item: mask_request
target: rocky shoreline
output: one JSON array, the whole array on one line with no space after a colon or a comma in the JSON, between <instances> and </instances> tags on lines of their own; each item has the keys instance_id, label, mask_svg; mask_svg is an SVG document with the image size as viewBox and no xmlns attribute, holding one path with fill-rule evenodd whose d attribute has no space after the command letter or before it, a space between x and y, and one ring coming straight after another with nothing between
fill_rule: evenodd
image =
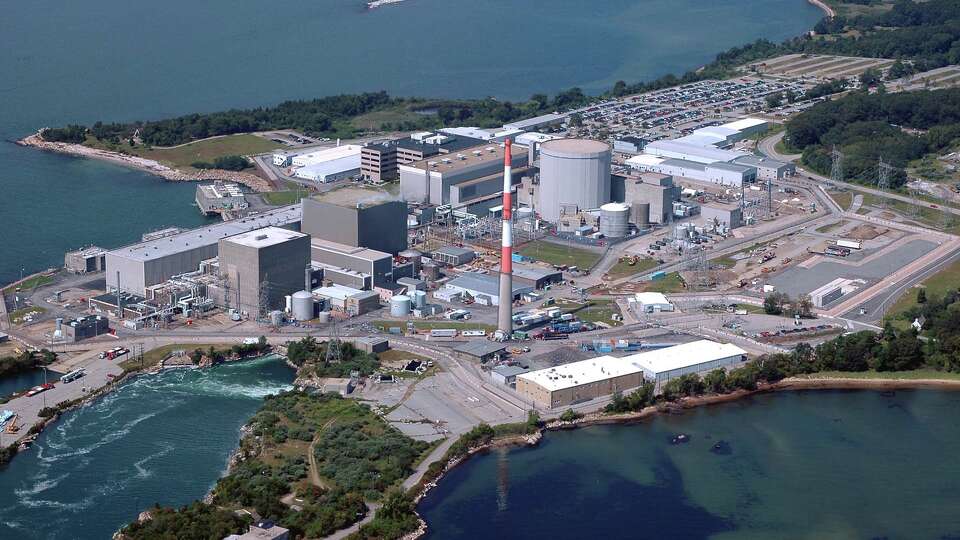
<instances>
[{"instance_id":1,"label":"rocky shoreline","mask_svg":"<svg viewBox=\"0 0 960 540\"><path fill-rule=\"evenodd\" d=\"M167 166L153 160L106 150L92 148L79 144L44 141L37 133L16 141L17 145L84 158L96 159L132 168L158 176L168 181L177 182L201 182L224 181L242 184L257 192L265 192L274 190L268 181L252 173L212 169L201 170L194 173L188 173Z\"/></svg>"}]
</instances>

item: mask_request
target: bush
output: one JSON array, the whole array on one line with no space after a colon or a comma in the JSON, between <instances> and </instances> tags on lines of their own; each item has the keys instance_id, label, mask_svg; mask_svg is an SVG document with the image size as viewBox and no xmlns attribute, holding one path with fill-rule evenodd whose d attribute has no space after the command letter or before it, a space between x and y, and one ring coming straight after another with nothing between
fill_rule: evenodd
<instances>
[{"instance_id":1,"label":"bush","mask_svg":"<svg viewBox=\"0 0 960 540\"><path fill-rule=\"evenodd\" d=\"M583 417L583 414L577 412L572 409L568 409L562 413L559 418L561 421L568 422L572 422L579 419Z\"/></svg>"}]
</instances>

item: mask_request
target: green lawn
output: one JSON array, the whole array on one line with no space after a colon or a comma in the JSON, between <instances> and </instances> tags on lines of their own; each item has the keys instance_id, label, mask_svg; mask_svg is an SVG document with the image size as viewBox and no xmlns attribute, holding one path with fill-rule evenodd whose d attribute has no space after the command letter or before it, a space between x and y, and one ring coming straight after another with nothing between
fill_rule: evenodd
<instances>
[{"instance_id":1,"label":"green lawn","mask_svg":"<svg viewBox=\"0 0 960 540\"><path fill-rule=\"evenodd\" d=\"M914 370L912 371L902 371L880 372L873 371L855 372L841 372L837 371L825 372L797 376L797 378L811 379L830 378L871 379L907 379L911 380L924 379L960 380L960 373L938 371L934 370Z\"/></svg>"},{"instance_id":2,"label":"green lawn","mask_svg":"<svg viewBox=\"0 0 960 540\"><path fill-rule=\"evenodd\" d=\"M673 272L668 274L664 278L656 280L644 282L644 291L649 292L674 293L683 292L687 289L679 273Z\"/></svg>"},{"instance_id":3,"label":"green lawn","mask_svg":"<svg viewBox=\"0 0 960 540\"><path fill-rule=\"evenodd\" d=\"M960 261L953 263L920 283L926 290L927 299L944 296L948 292L960 288ZM895 303L887 310L885 317L892 320L898 319L900 315L917 306L916 300L918 287L912 287L903 293Z\"/></svg>"},{"instance_id":4,"label":"green lawn","mask_svg":"<svg viewBox=\"0 0 960 540\"><path fill-rule=\"evenodd\" d=\"M10 285L3 289L3 293L13 293L18 286L23 291L30 290L36 287L39 287L53 282L53 277L46 275L37 275L26 279L20 284L16 286Z\"/></svg>"},{"instance_id":5,"label":"green lawn","mask_svg":"<svg viewBox=\"0 0 960 540\"><path fill-rule=\"evenodd\" d=\"M260 193L266 203L270 205L283 206L294 204L298 202L302 199L310 196L311 192L305 189L298 191L288 191L268 192Z\"/></svg>"},{"instance_id":6,"label":"green lawn","mask_svg":"<svg viewBox=\"0 0 960 540\"><path fill-rule=\"evenodd\" d=\"M388 123L393 124L394 129L398 124L405 122L418 122L424 116L410 110L404 105L399 105L393 108L371 112L357 117L352 120L351 125L358 130L367 131L381 131L384 123Z\"/></svg>"},{"instance_id":7,"label":"green lawn","mask_svg":"<svg viewBox=\"0 0 960 540\"><path fill-rule=\"evenodd\" d=\"M626 261L622 259L617 262L606 274L611 280L615 280L627 277L653 268L659 265L657 260L650 258L640 258L635 265L631 265Z\"/></svg>"},{"instance_id":8,"label":"green lawn","mask_svg":"<svg viewBox=\"0 0 960 540\"><path fill-rule=\"evenodd\" d=\"M127 359L117 364L126 371L133 371L142 368L148 368L157 364L168 356L173 350L184 350L188 355L196 349L207 351L211 346L218 350L228 350L231 345L217 344L209 344L185 343L183 344L172 344L163 346L144 352L142 362L131 358L131 353L127 355Z\"/></svg>"},{"instance_id":9,"label":"green lawn","mask_svg":"<svg viewBox=\"0 0 960 540\"><path fill-rule=\"evenodd\" d=\"M601 258L601 252L568 245L555 243L541 240L524 244L517 252L524 256L553 265L577 266L582 271L586 271Z\"/></svg>"},{"instance_id":10,"label":"green lawn","mask_svg":"<svg viewBox=\"0 0 960 540\"><path fill-rule=\"evenodd\" d=\"M621 314L619 307L613 300L605 299L596 299L592 300L588 300L584 305L577 302L559 302L555 305L567 313L574 313L581 321L597 323L600 322L613 326L619 326L623 323L618 321L613 321L611 317L614 313Z\"/></svg>"},{"instance_id":11,"label":"green lawn","mask_svg":"<svg viewBox=\"0 0 960 540\"><path fill-rule=\"evenodd\" d=\"M920 226L941 230L953 234L960 232L960 221L953 216L947 216L946 225L944 229L944 210L931 208L927 205L916 205L903 201L891 199L885 199L886 209L900 214L905 218L911 220ZM863 206L861 210L868 206L880 208L883 203L884 199L873 194L863 192Z\"/></svg>"},{"instance_id":12,"label":"green lawn","mask_svg":"<svg viewBox=\"0 0 960 540\"><path fill-rule=\"evenodd\" d=\"M834 191L829 191L828 194L840 207L841 209L845 210L849 208L852 203L854 195L851 191L844 191L840 192Z\"/></svg>"},{"instance_id":13,"label":"green lawn","mask_svg":"<svg viewBox=\"0 0 960 540\"><path fill-rule=\"evenodd\" d=\"M198 161L213 162L216 158L231 155L251 155L264 153L279 148L278 144L266 138L251 134L240 134L206 139L173 148L151 148L140 146L132 148L125 143L113 146L89 137L86 144L90 146L108 149L155 160L178 169L191 169L191 164Z\"/></svg>"}]
</instances>

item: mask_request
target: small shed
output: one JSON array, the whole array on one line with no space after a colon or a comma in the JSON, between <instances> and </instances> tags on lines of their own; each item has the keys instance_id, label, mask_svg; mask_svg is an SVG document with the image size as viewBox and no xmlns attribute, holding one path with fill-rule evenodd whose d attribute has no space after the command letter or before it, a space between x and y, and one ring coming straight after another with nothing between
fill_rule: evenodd
<instances>
[{"instance_id":1,"label":"small shed","mask_svg":"<svg viewBox=\"0 0 960 540\"><path fill-rule=\"evenodd\" d=\"M528 372L530 370L519 366L500 365L494 368L491 372L491 377L494 382L504 385L514 385L516 382L516 377L521 374Z\"/></svg>"},{"instance_id":2,"label":"small shed","mask_svg":"<svg viewBox=\"0 0 960 540\"><path fill-rule=\"evenodd\" d=\"M484 363L504 353L506 349L506 345L498 342L483 340L476 340L464 343L453 348L455 356L461 359L477 361Z\"/></svg>"}]
</instances>

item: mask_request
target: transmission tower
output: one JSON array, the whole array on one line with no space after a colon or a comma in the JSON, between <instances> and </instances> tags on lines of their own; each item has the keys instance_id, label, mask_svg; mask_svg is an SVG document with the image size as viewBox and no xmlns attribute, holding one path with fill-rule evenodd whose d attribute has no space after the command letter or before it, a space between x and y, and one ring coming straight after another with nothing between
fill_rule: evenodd
<instances>
[{"instance_id":1,"label":"transmission tower","mask_svg":"<svg viewBox=\"0 0 960 540\"><path fill-rule=\"evenodd\" d=\"M880 191L885 191L890 188L891 176L891 172L895 169L892 165L885 163L881 157L878 164L878 180L877 184ZM887 203L886 201L886 197L881 197L881 208L886 208Z\"/></svg>"},{"instance_id":2,"label":"transmission tower","mask_svg":"<svg viewBox=\"0 0 960 540\"><path fill-rule=\"evenodd\" d=\"M844 180L843 163L844 154L835 146L834 146L831 153L832 160L831 175L831 179L836 182L841 182Z\"/></svg>"},{"instance_id":3,"label":"transmission tower","mask_svg":"<svg viewBox=\"0 0 960 540\"><path fill-rule=\"evenodd\" d=\"M327 343L325 361L326 364L339 363L342 361L341 350L341 343L338 330L338 322L336 318L331 317L330 334Z\"/></svg>"}]
</instances>

